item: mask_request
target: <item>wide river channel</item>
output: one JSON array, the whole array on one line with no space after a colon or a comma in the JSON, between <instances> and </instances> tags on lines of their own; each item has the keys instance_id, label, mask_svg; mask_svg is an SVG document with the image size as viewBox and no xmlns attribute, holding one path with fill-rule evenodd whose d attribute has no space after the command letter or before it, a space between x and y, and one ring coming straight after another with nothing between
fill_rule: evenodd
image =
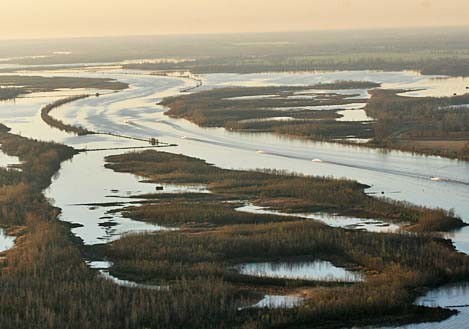
<instances>
[{"instance_id":1,"label":"wide river channel","mask_svg":"<svg viewBox=\"0 0 469 329\"><path fill-rule=\"evenodd\" d=\"M227 131L221 128L202 128L185 120L170 118L164 115L165 109L157 104L164 97L177 95L184 89L193 85L194 81L186 78L158 76L136 71L125 71L118 68L95 67L60 71L22 72L26 75L97 77L109 77L129 84L131 88L118 92L103 92L101 96L83 99L53 110L50 114L64 122L85 127L89 130L127 135L147 139L151 137L179 145L166 151L197 157L224 168L249 169L262 168L279 169L307 174L352 179L371 186L368 192L425 206L452 209L469 224L469 163L450 159L394 151L388 152L355 146L315 142L280 137L270 134L246 134ZM104 156L122 153L122 149L111 151L82 153L65 163L46 194L56 206L62 208L62 220L82 225L72 231L89 244L108 242L129 231L158 230L166 228L133 221L117 216L112 225L99 225L109 221L108 211L128 201L139 202L129 196L155 191L154 186L140 182L139 178L132 175L116 173L104 168ZM469 79L423 76L414 72L391 72L357 71L351 72L269 73L261 74L213 74L201 76L203 83L202 89L217 88L225 86L310 85L341 80L370 81L381 83L384 89L412 89L408 96L447 96L465 93ZM147 143L98 135L78 137L49 127L41 121L40 110L42 106L66 95L93 92L80 90L62 90L57 92L29 95L12 102L0 102L0 121L11 128L14 133L42 140L59 142L78 148L142 147ZM469 253L469 227L450 234L458 250ZM167 187L175 193L188 190L198 192L204 187ZM354 90L351 94L367 95L367 90ZM444 322L430 328L450 328ZM98 207L95 203L110 203L112 207ZM440 290L431 296L447 296ZM449 290L454 292L456 288L452 285ZM458 318L465 319L457 315L448 321ZM448 305L460 305L457 301Z\"/></svg>"}]
</instances>

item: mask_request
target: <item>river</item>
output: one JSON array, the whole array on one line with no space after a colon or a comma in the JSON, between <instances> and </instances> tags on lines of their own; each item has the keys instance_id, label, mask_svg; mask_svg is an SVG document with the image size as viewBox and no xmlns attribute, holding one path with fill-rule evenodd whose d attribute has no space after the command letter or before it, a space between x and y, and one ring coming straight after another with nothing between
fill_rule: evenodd
<instances>
[{"instance_id":1,"label":"river","mask_svg":"<svg viewBox=\"0 0 469 329\"><path fill-rule=\"evenodd\" d=\"M167 151L198 157L223 168L249 169L260 168L282 169L306 174L353 179L371 186L368 192L425 206L451 209L469 223L469 163L439 157L418 155L394 151L387 152L355 146L297 140L268 134L246 134L227 131L221 128L202 128L184 120L172 119L164 115L165 109L157 104L163 97L179 94L180 90L191 86L195 82L184 78L155 76L139 72L105 68L94 69L42 72L34 72L34 75L57 76L110 77L129 83L131 87L123 91L80 100L51 111L51 115L70 124L80 125L94 131L118 133L144 138L154 137L178 146ZM60 219L80 225L72 230L88 244L108 242L129 231L167 229L158 226L132 221L115 215L109 216L108 211L116 209L120 203L131 201L130 196L155 189L153 185L140 182L137 176L120 174L104 168L104 156L123 152L109 151L102 153L84 153L65 163L45 195L64 211ZM253 86L264 85L310 85L341 80L372 81L382 83L383 88L413 88L412 96L447 96L457 93L464 93L469 79L427 77L411 72L363 72L331 72L248 74L214 74L202 76L204 89L235 85ZM13 102L0 102L0 121L12 128L14 133L43 140L50 140L81 148L94 148L146 146L142 143L105 136L73 136L47 126L40 120L40 107L60 97L65 91L48 93L36 98L21 98ZM450 234L457 248L464 252L469 253L469 228ZM107 208L93 203L110 203ZM366 90L359 90L360 95L366 95ZM109 217L114 221L108 226Z\"/></svg>"},{"instance_id":2,"label":"river","mask_svg":"<svg viewBox=\"0 0 469 329\"><path fill-rule=\"evenodd\" d=\"M197 157L221 167L246 169L261 168L274 168L314 175L350 178L372 186L368 192L383 194L387 197L426 206L455 210L456 214L469 221L469 163L439 157L415 155L409 153L394 151L387 152L354 146L306 141L281 137L270 134L246 134L227 131L221 128L201 128L185 120L171 119L164 115L165 108L155 105L162 97L175 94L192 82L174 78L144 75L121 71L110 71L106 74L100 71L99 76L113 77L131 84L131 88L118 93L78 101L53 111L54 116L68 123L80 125L95 131L110 131L144 138L155 137L180 146L168 151ZM381 82L385 88L394 88L402 80L401 87L422 88L421 94L428 94L424 86L430 86L436 95L451 94L453 84L462 85L459 79L435 79L442 85L439 89L427 80L434 81L411 72L386 73L374 72L337 72L331 73L228 75L213 74L205 77L205 88L235 84L244 85L275 84L313 84L319 81L328 82L339 80L365 80ZM121 146L141 145L123 140L105 139L95 136L90 139L69 136L58 141L74 146L110 145ZM469 230L463 230L453 235L455 242L460 250L469 251L465 238ZM33 126L29 134L44 139L44 134ZM98 73L76 73L87 76L94 76ZM438 182L431 179L438 176Z\"/></svg>"}]
</instances>

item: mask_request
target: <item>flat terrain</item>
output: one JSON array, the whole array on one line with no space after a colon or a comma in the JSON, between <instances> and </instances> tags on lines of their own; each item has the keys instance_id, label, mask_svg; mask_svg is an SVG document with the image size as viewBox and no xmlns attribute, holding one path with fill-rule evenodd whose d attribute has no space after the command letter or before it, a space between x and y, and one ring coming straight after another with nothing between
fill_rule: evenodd
<instances>
[{"instance_id":1,"label":"flat terrain","mask_svg":"<svg viewBox=\"0 0 469 329\"><path fill-rule=\"evenodd\" d=\"M358 51L353 48L348 48L344 54L330 53L314 55L306 55L251 56L198 58L194 60L184 60L176 62L165 62L153 63L149 62L125 64L123 68L130 69L160 71L189 71L197 74L220 73L249 73L272 72L330 71L369 70L391 71L412 70L428 75L469 76L469 55L466 49L458 54L442 50L437 53L432 51L426 51L414 52L406 50L400 52L392 51L374 52Z\"/></svg>"},{"instance_id":2,"label":"flat terrain","mask_svg":"<svg viewBox=\"0 0 469 329\"><path fill-rule=\"evenodd\" d=\"M246 171L222 169L196 158L156 151L136 152L106 157L106 171L134 175L152 185L195 185L204 187L198 192L166 193L166 188L142 195L130 195L115 202L106 215L110 221L98 224L110 231L123 219L164 227L162 231L119 235L111 244L86 245L70 232L82 224L59 222L60 210L53 207L43 193L64 161L71 160L78 151L66 146L32 140L11 134L3 125L0 130L1 150L23 162L13 168L0 168L0 227L17 237L15 248L2 253L0 265L0 322L3 328L29 328L33 322L39 328L61 328L65 322L71 328L139 329L144 328L301 328L338 329L346 326L389 325L446 319L456 312L448 309L415 306L415 299L434 287L466 279L469 274L469 257L456 251L451 241L442 238L442 232L464 227L464 223L451 211L423 207L368 195L367 186L350 180L308 176L275 170ZM414 151L467 159L468 95L443 98L413 98L402 96L402 90L381 91L379 84L369 82L339 81L335 83L289 87L229 87L162 100L171 117L187 119L205 127L218 127L249 133L267 132L307 139L345 142L348 137L371 139L365 146ZM4 79L4 98L13 98L33 92L72 88L120 90L129 86L109 79L27 78L10 76ZM242 273L240 269L247 264L286 264L293 272L296 265L318 261L358 276L362 279L272 277ZM313 217L319 213L380 222L383 228L399 225L403 231L374 233L352 227L331 227ZM52 109L89 95L60 99L44 107L41 112L43 121L66 132L81 135L91 133L84 127L73 126L53 118ZM251 307L267 296L294 298L299 302L292 308L261 308ZM358 107L374 121L339 122L343 110ZM110 262L109 274L90 268L84 261ZM239 211L246 204L273 212L260 214ZM110 209L109 203L84 205L88 214L95 209ZM122 286L107 278L106 274L128 282ZM366 97L360 90L370 90L370 98ZM98 186L113 195L109 186Z\"/></svg>"},{"instance_id":3,"label":"flat terrain","mask_svg":"<svg viewBox=\"0 0 469 329\"><path fill-rule=\"evenodd\" d=\"M374 125L374 140L369 144L387 148L391 148L456 158L469 161L469 106L469 94L459 96L438 98L430 97L415 98L399 95L401 91L387 91L375 89L371 92L372 96L366 108L368 114L377 119Z\"/></svg>"},{"instance_id":4,"label":"flat terrain","mask_svg":"<svg viewBox=\"0 0 469 329\"><path fill-rule=\"evenodd\" d=\"M172 117L187 119L201 126L210 127L214 126L242 132L268 132L295 137L349 143L361 138L367 141L363 146L376 147L401 150L468 160L469 156L469 94L450 97L413 97L403 96L404 90L382 90L375 84L349 81L332 84L298 87L231 87L193 93L163 100L161 104L170 109L165 113ZM356 110L363 108L372 121L339 121L341 110L347 109ZM370 99L362 99L360 95L344 94L346 89L369 89Z\"/></svg>"},{"instance_id":5,"label":"flat terrain","mask_svg":"<svg viewBox=\"0 0 469 329\"><path fill-rule=\"evenodd\" d=\"M368 99L352 92L344 95L343 90L365 89L378 87L379 84L368 82L343 81L330 84L320 84L311 86L291 87L235 87L223 88L170 98L164 100L160 103L170 109L165 113L172 117L187 119L202 126L211 127L224 127L230 130L250 132L272 132L284 135L315 139L338 139L353 136L357 138L367 138L372 137L372 126L359 122L345 122L337 121L341 116L338 112L349 107L364 107Z\"/></svg>"},{"instance_id":6,"label":"flat terrain","mask_svg":"<svg viewBox=\"0 0 469 329\"><path fill-rule=\"evenodd\" d=\"M356 325L404 323L445 319L455 313L451 310L414 306L414 300L429 288L465 278L469 275L469 258L455 250L450 241L442 239L438 231L460 227L464 224L449 211L431 209L369 196L364 191L367 186L348 180L303 176L280 171L245 171L220 169L198 159L167 153L151 151L110 156L106 160L108 169L136 175L154 184L196 184L206 186L210 193L155 193L135 196L136 203L127 204L108 216L121 215L139 221L161 225L175 230L125 235L110 244L86 246L69 231L76 226L58 221L59 211L42 195L63 162L72 158L78 151L62 145L40 142L11 134L4 125L0 131L2 151L21 160L20 170L0 169L0 225L17 237L16 247L4 253L0 276L0 322L4 328L29 328L32 322L40 328L61 328L65 322L72 328L259 328L312 327L326 329ZM328 261L334 266L363 276L364 281L348 282L337 279L272 278L239 273L239 267L244 263L283 262L290 263ZM296 96L305 87L252 89L226 90L221 102L232 102L241 108L237 121L249 120L265 112L267 119L274 113L255 110L266 100L273 107L281 108L303 121L319 119L308 112L289 109L290 101L281 98ZM401 224L406 232L378 233L330 227L318 221L294 216L302 212L338 214ZM375 88L377 84L348 82L311 86L322 93L319 98L293 100L298 107L337 105L344 106L359 102L364 103L363 98L337 93L333 89ZM276 295L300 298L302 305L289 309L249 308L266 295ZM112 261L111 275L145 285L131 288L117 285L86 265L84 260ZM243 213L235 209L247 202L285 213L284 215ZM332 109L320 119L335 120L338 109ZM271 99L255 99L267 93L280 95ZM65 132L74 127L64 125ZM96 204L89 207L103 207L107 205Z\"/></svg>"},{"instance_id":7,"label":"flat terrain","mask_svg":"<svg viewBox=\"0 0 469 329\"><path fill-rule=\"evenodd\" d=\"M317 328L340 328L346 325L370 323L397 323L430 319L426 309L412 306L415 296L426 286L440 283L442 278L450 280L459 278L458 269L450 275L439 271L436 259L452 262L461 257L461 261L467 257L455 252L446 241L428 235L388 234L353 231L329 227L313 220L269 215L238 214L232 209L239 205L241 199L290 212L300 211L329 210L337 212L341 209L358 210L361 203L367 204L360 212L385 210L392 222L392 212L407 215L410 222L414 216L416 225L410 225L407 229L423 228L429 219L427 230L440 229L435 224L447 221L437 211L371 198L364 194L361 186L353 182L295 176L279 172L244 172L218 169L200 160L162 152L147 151L108 157L107 167L117 171L137 174L154 183L189 184L205 184L212 193L171 195L163 193L143 196L147 200L143 205L124 208L124 215L138 220L182 228L178 231L129 235L95 252L109 257L114 263L110 273L119 277L142 283L170 287L182 279L189 285L198 285L211 280L231 289L239 296L232 301L237 307L251 305L256 297L264 294L300 296L305 299L304 305L288 311L246 309L236 321L251 318L256 327L313 326ZM363 283L346 283L334 280L330 281L299 280L246 276L235 271L239 264L248 262L305 261L315 259L327 260L354 271L358 270L367 275ZM440 310L433 310L433 320L443 315ZM261 318L270 318L268 326ZM378 313L381 319L374 319Z\"/></svg>"},{"instance_id":8,"label":"flat terrain","mask_svg":"<svg viewBox=\"0 0 469 329\"><path fill-rule=\"evenodd\" d=\"M96 89L100 90L104 89L109 90L121 90L127 88L127 84L108 79L92 78L66 77L50 77L30 76L8 75L0 75L0 100L14 99L19 96L36 92L47 92L54 91L58 89Z\"/></svg>"},{"instance_id":9,"label":"flat terrain","mask_svg":"<svg viewBox=\"0 0 469 329\"><path fill-rule=\"evenodd\" d=\"M324 177L308 177L274 171L247 171L225 170L210 165L201 160L162 152L147 151L139 153L130 153L119 156L108 156L106 167L121 172L126 172L149 178L150 182L177 184L206 184L212 194L187 194L176 196L158 194L144 196L148 199L164 200L169 209L161 208L161 201L154 204L149 203L137 208L130 208L127 213L136 220L152 220L160 224L171 224L171 219L178 225L182 223L213 224L253 223L269 221L261 216L233 216L233 209L238 204L247 202L289 213L324 212L334 214L383 219L384 221L404 224L413 230L424 231L437 231L460 227L462 222L450 214L440 210L433 210L387 199L371 197L364 192L365 186L349 180L336 180ZM206 203L226 209L217 216L217 210L204 215ZM172 201L172 197L181 202L179 210ZM202 218L198 219L193 213L199 210ZM220 203L220 201L233 201L233 205ZM160 218L164 223L159 222Z\"/></svg>"}]
</instances>

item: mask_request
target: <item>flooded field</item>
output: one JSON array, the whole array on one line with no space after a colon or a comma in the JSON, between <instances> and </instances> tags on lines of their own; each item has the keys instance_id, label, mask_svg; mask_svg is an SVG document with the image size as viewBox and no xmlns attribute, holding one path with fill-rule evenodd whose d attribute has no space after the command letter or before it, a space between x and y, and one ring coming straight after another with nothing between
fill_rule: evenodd
<instances>
[{"instance_id":1,"label":"flooded field","mask_svg":"<svg viewBox=\"0 0 469 329\"><path fill-rule=\"evenodd\" d=\"M120 237L121 233L165 230L166 228L151 224L132 220L122 217L117 211L129 203L138 205L139 199L134 197L144 194L156 193L156 184L144 183L137 177L132 175L115 173L111 170L104 168L104 157L109 154L105 152L96 152L92 153L83 153L76 156L70 161L63 164L60 174L46 192L46 196L52 199L55 205L62 209L61 219L76 225L71 231L83 240L85 244L92 244L109 242ZM173 192L177 191L173 187Z\"/></svg>"}]
</instances>

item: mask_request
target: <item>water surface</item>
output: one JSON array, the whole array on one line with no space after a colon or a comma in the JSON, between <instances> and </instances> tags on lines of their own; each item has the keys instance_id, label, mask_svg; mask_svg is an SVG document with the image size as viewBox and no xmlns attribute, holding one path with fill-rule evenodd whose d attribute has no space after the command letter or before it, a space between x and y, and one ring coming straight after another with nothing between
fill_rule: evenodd
<instances>
[{"instance_id":1,"label":"water surface","mask_svg":"<svg viewBox=\"0 0 469 329\"><path fill-rule=\"evenodd\" d=\"M269 295L265 295L264 298L254 305L250 306L252 308L266 308L275 309L284 308L288 309L296 307L301 306L304 300L302 297L296 296Z\"/></svg>"},{"instance_id":2,"label":"water surface","mask_svg":"<svg viewBox=\"0 0 469 329\"><path fill-rule=\"evenodd\" d=\"M353 179L371 186L368 192L425 206L452 209L465 220L469 222L469 163L437 157L429 157L394 151L388 152L372 149L335 144L296 140L268 134L247 134L231 132L221 128L201 128L185 120L171 119L164 115L166 109L155 104L164 97L178 94L180 89L192 85L192 81L175 77L152 76L132 71L101 69L96 71L50 72L43 75L73 75L91 77L95 76L114 78L130 84L131 88L120 92L81 100L60 108L54 115L67 123L80 125L92 130L119 133L145 138L154 137L180 146L168 151L197 157L224 168L250 169L261 168L280 169L314 175ZM206 88L229 85L260 84L310 85L320 82L330 82L338 80L356 80L381 82L386 89L398 83L402 86L425 87L432 78L422 76L413 72L382 72L364 71L354 72L281 73L244 75L236 74L217 74L204 76ZM74 146L107 145L112 146L142 146L143 144L115 139L104 139L98 136L82 138L56 132L49 128L42 129L37 105L29 104L24 109L23 123L8 122L15 132L21 132L25 135L45 139L51 139ZM436 95L450 89L453 84L452 79L438 79L439 86L432 84L430 88ZM0 105L0 120L13 109L15 104L1 104ZM102 167L102 159L96 158L93 166ZM456 235L454 239L463 240L462 235ZM440 177L439 181L432 180L432 177Z\"/></svg>"},{"instance_id":3,"label":"water surface","mask_svg":"<svg viewBox=\"0 0 469 329\"><path fill-rule=\"evenodd\" d=\"M17 165L21 164L21 162L18 157L10 156L1 151L1 143L0 145L0 168L12 168Z\"/></svg>"},{"instance_id":4,"label":"water surface","mask_svg":"<svg viewBox=\"0 0 469 329\"><path fill-rule=\"evenodd\" d=\"M10 236L5 233L4 229L0 228L0 252L6 251L14 247L15 239L15 237Z\"/></svg>"},{"instance_id":5,"label":"water surface","mask_svg":"<svg viewBox=\"0 0 469 329\"><path fill-rule=\"evenodd\" d=\"M459 329L468 328L469 320L469 283L462 283L458 284L453 284L447 285L429 292L424 296L420 298L416 301L417 304L430 307L440 307L458 310L459 314L453 316L445 321L433 323L427 323L406 325L397 327L393 327L379 328L382 329Z\"/></svg>"},{"instance_id":6,"label":"water surface","mask_svg":"<svg viewBox=\"0 0 469 329\"><path fill-rule=\"evenodd\" d=\"M357 272L352 272L342 268L334 266L331 262L325 261L317 260L315 261L293 262L274 262L252 263L241 264L238 268L240 274L259 277L274 278L293 279L319 281L342 282L359 282L364 280L363 275Z\"/></svg>"},{"instance_id":7,"label":"water surface","mask_svg":"<svg viewBox=\"0 0 469 329\"><path fill-rule=\"evenodd\" d=\"M234 209L237 211L259 214L267 214L291 217L295 217L320 221L331 227L339 227L348 229L363 230L374 232L394 232L399 230L400 226L393 224L389 224L382 220L372 219L368 219L345 216L341 216L333 214L321 213L286 213L269 209L264 207L255 206L249 203L244 206Z\"/></svg>"}]
</instances>

